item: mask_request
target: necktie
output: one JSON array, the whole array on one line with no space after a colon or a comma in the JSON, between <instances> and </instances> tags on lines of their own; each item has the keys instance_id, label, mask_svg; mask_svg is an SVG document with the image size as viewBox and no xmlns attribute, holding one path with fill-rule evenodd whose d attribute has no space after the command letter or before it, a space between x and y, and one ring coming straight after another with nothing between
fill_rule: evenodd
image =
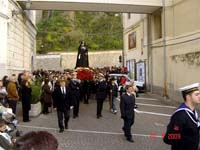
<instances>
[{"instance_id":1,"label":"necktie","mask_svg":"<svg viewBox=\"0 0 200 150\"><path fill-rule=\"evenodd\" d=\"M63 86L63 94L65 94L65 91Z\"/></svg>"},{"instance_id":2,"label":"necktie","mask_svg":"<svg viewBox=\"0 0 200 150\"><path fill-rule=\"evenodd\" d=\"M64 94L64 90L62 86L61 89L62 94Z\"/></svg>"}]
</instances>

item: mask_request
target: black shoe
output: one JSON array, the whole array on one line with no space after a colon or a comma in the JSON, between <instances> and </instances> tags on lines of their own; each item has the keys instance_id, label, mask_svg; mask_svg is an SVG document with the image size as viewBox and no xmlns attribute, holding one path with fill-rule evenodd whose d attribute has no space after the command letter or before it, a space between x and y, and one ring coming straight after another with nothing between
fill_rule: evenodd
<instances>
[{"instance_id":1,"label":"black shoe","mask_svg":"<svg viewBox=\"0 0 200 150\"><path fill-rule=\"evenodd\" d=\"M23 122L30 122L32 120L23 120Z\"/></svg>"},{"instance_id":2,"label":"black shoe","mask_svg":"<svg viewBox=\"0 0 200 150\"><path fill-rule=\"evenodd\" d=\"M64 129L62 127L59 131L60 133L64 132Z\"/></svg>"},{"instance_id":3,"label":"black shoe","mask_svg":"<svg viewBox=\"0 0 200 150\"><path fill-rule=\"evenodd\" d=\"M99 115L99 117L104 117L101 115Z\"/></svg>"},{"instance_id":4,"label":"black shoe","mask_svg":"<svg viewBox=\"0 0 200 150\"><path fill-rule=\"evenodd\" d=\"M99 117L101 116L97 116L97 119L101 118Z\"/></svg>"},{"instance_id":5,"label":"black shoe","mask_svg":"<svg viewBox=\"0 0 200 150\"><path fill-rule=\"evenodd\" d=\"M127 138L127 142L128 141L132 143L134 143L134 140L131 138Z\"/></svg>"},{"instance_id":6,"label":"black shoe","mask_svg":"<svg viewBox=\"0 0 200 150\"><path fill-rule=\"evenodd\" d=\"M78 115L73 115L73 117L74 119L78 117Z\"/></svg>"},{"instance_id":7,"label":"black shoe","mask_svg":"<svg viewBox=\"0 0 200 150\"><path fill-rule=\"evenodd\" d=\"M138 105L136 103L134 107L136 110L138 107Z\"/></svg>"},{"instance_id":8,"label":"black shoe","mask_svg":"<svg viewBox=\"0 0 200 150\"><path fill-rule=\"evenodd\" d=\"M68 125L67 126L66 124L65 129L68 129Z\"/></svg>"}]
</instances>

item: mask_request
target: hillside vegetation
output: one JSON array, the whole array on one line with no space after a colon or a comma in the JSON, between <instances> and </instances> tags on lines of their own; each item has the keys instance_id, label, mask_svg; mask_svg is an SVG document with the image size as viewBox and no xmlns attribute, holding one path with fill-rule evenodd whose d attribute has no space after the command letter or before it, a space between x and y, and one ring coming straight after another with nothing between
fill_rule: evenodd
<instances>
[{"instance_id":1,"label":"hillside vegetation","mask_svg":"<svg viewBox=\"0 0 200 150\"><path fill-rule=\"evenodd\" d=\"M38 29L37 40L37 53L46 53L54 51L55 52L64 52L77 51L77 49L81 40L84 40L88 46L89 51L102 50L118 49L122 49L123 41L123 29L122 25L121 14L110 13L96 12L77 12L55 11L43 11L43 17L41 21L37 25Z\"/></svg>"}]
</instances>

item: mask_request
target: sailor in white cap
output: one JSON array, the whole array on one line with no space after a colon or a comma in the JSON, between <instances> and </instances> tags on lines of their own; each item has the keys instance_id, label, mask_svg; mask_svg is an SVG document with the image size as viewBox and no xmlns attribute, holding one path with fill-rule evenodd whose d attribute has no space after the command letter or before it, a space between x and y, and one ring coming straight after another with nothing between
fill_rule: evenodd
<instances>
[{"instance_id":1,"label":"sailor in white cap","mask_svg":"<svg viewBox=\"0 0 200 150\"><path fill-rule=\"evenodd\" d=\"M171 149L174 150L198 150L199 136L199 131L200 123L197 111L195 110L196 106L200 103L200 83L195 83L190 85L180 88L180 90L184 100L184 103L181 104L171 117L171 119L167 127L167 129L166 133L164 137L164 142L171 145Z\"/></svg>"}]
</instances>

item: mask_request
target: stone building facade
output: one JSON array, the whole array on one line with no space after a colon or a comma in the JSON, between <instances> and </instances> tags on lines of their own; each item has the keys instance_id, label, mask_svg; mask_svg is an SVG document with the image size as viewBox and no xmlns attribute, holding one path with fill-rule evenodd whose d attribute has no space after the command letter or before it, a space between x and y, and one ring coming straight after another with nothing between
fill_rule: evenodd
<instances>
[{"instance_id":1,"label":"stone building facade","mask_svg":"<svg viewBox=\"0 0 200 150\"><path fill-rule=\"evenodd\" d=\"M136 79L138 72L141 72L138 76L142 75L144 73L147 89L152 92L157 94L164 95L172 99L182 101L182 98L180 96L179 88L185 85L197 82L199 82L200 70L200 10L199 8L200 4L200 0L173 0L170 5L166 5L165 9L159 9L153 13L148 15L140 14L123 14L124 34L124 56L126 64L125 65L132 63L133 64L131 69L135 71ZM145 72L142 72L137 67L137 63L141 63L140 62L144 63Z\"/></svg>"},{"instance_id":2,"label":"stone building facade","mask_svg":"<svg viewBox=\"0 0 200 150\"><path fill-rule=\"evenodd\" d=\"M21 8L16 1L17 0L0 0L0 35L1 33L0 40L0 70L1 68L0 77L1 77L5 75L9 75L14 73L18 73L24 70L32 70L33 68L36 46L36 37L35 16L35 11L25 11L21 9Z\"/></svg>"}]
</instances>

